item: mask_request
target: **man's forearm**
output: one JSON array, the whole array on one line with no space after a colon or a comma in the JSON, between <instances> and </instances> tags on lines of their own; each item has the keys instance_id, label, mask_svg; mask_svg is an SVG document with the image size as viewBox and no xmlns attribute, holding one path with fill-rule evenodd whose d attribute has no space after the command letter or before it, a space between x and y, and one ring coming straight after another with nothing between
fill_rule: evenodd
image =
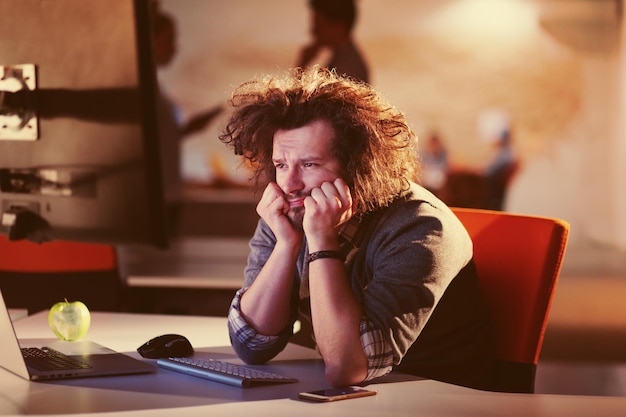
<instances>
[{"instance_id":1,"label":"man's forearm","mask_svg":"<svg viewBox=\"0 0 626 417\"><path fill-rule=\"evenodd\" d=\"M311 306L312 318L317 345L324 359L326 368L326 376L330 383L337 386L354 384L361 382L366 378L368 363L360 339L360 325L363 311L353 295L347 279L343 263L339 260L333 259L320 259L311 263L309 267L309 283L311 295Z\"/></svg>"},{"instance_id":2,"label":"man's forearm","mask_svg":"<svg viewBox=\"0 0 626 417\"><path fill-rule=\"evenodd\" d=\"M276 335L281 333L289 323L291 315L291 298L293 291L295 268L295 257L293 249L287 247L283 249L277 246L274 250L251 286L243 295L241 301L241 313L248 323L258 332L267 335Z\"/></svg>"}]
</instances>

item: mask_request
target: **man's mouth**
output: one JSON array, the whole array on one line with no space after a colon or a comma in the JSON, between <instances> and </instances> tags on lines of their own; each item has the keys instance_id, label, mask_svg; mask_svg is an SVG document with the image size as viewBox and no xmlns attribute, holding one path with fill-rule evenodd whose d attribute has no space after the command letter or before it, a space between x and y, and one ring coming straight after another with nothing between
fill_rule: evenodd
<instances>
[{"instance_id":1,"label":"man's mouth","mask_svg":"<svg viewBox=\"0 0 626 417\"><path fill-rule=\"evenodd\" d=\"M298 198L290 200L288 202L291 209L295 208L299 208L304 207L304 197L300 198Z\"/></svg>"}]
</instances>

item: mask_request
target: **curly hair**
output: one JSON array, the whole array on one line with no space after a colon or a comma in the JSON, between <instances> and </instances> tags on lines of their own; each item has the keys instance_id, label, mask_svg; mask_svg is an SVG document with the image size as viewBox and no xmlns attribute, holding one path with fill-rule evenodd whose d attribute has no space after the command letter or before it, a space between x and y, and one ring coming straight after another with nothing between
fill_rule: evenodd
<instances>
[{"instance_id":1,"label":"curly hair","mask_svg":"<svg viewBox=\"0 0 626 417\"><path fill-rule=\"evenodd\" d=\"M350 187L356 207L356 214L362 214L386 206L409 187L410 182L417 180L418 166L416 155L417 137L408 125L404 114L391 105L377 92L366 83L362 83L323 68L313 67L305 70L293 69L283 78L267 76L241 84L234 92L230 101L234 111L218 139L234 148L236 154L243 155L253 169L253 179L259 190L275 179L275 170L272 160L273 140L276 130L287 130L299 128L319 119L329 121L335 132L333 153L343 170L342 175Z\"/></svg>"}]
</instances>

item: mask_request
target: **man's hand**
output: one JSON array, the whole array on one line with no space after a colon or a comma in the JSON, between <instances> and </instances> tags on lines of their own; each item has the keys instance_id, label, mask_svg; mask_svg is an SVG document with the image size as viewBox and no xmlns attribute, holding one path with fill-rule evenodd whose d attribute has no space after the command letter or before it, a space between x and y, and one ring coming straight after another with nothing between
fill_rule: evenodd
<instances>
[{"instance_id":1,"label":"man's hand","mask_svg":"<svg viewBox=\"0 0 626 417\"><path fill-rule=\"evenodd\" d=\"M337 236L338 228L350 219L354 214L354 210L352 198L349 188L345 181L338 177L333 183L325 182L318 188L313 189L310 196L304 200L305 212L303 223L303 228L311 251L334 249L337 245Z\"/></svg>"},{"instance_id":2,"label":"man's hand","mask_svg":"<svg viewBox=\"0 0 626 417\"><path fill-rule=\"evenodd\" d=\"M364 312L354 295L343 262L335 260L322 259L309 263L309 285L312 320L317 346L324 360L326 377L333 386L353 385L366 379L368 363L361 344L360 333L360 323ZM322 250L339 250L338 229L354 215L355 209L349 188L343 179L339 178L332 182L325 182L318 188L313 189L310 196L304 200L305 211L303 227L311 253Z\"/></svg>"},{"instance_id":3,"label":"man's hand","mask_svg":"<svg viewBox=\"0 0 626 417\"><path fill-rule=\"evenodd\" d=\"M277 240L295 244L302 241L302 233L294 227L288 216L289 208L289 203L285 198L284 193L276 183L271 182L265 189L261 198L257 206L256 210L259 215L268 225L277 238Z\"/></svg>"}]
</instances>

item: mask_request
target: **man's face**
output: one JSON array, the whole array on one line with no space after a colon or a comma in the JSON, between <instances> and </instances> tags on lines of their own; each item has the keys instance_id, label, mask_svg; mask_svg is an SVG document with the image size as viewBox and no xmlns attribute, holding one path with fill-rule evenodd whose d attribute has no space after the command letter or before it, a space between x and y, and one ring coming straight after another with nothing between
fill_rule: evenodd
<instances>
[{"instance_id":1,"label":"man's face","mask_svg":"<svg viewBox=\"0 0 626 417\"><path fill-rule=\"evenodd\" d=\"M288 216L295 225L301 225L304 214L304 198L310 194L312 189L320 187L323 182L332 182L340 176L341 170L340 164L332 154L333 144L335 133L330 123L325 120L316 120L302 127L290 130L280 130L275 133L273 143L273 153L272 157L276 174L276 182L285 194L290 206Z\"/></svg>"}]
</instances>

